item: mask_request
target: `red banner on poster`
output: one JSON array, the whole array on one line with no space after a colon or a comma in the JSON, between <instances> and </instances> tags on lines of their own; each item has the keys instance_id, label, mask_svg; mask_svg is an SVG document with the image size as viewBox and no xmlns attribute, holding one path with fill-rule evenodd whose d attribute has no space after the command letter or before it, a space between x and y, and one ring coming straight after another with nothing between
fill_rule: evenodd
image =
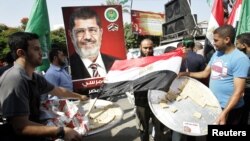
<instances>
[{"instance_id":1,"label":"red banner on poster","mask_svg":"<svg viewBox=\"0 0 250 141\"><path fill-rule=\"evenodd\" d=\"M147 12L143 11L131 10L131 15L132 27L132 31L137 34L142 35L163 36L162 35L162 25L164 22L164 14L159 13Z\"/></svg>"}]
</instances>

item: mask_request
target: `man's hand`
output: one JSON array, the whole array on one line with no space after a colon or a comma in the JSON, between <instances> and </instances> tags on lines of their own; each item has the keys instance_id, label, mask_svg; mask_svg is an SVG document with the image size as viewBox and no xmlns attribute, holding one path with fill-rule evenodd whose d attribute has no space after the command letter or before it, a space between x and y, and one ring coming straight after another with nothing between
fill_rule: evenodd
<instances>
[{"instance_id":1,"label":"man's hand","mask_svg":"<svg viewBox=\"0 0 250 141\"><path fill-rule=\"evenodd\" d=\"M190 76L190 72L179 72L178 77L178 78L182 76Z\"/></svg>"},{"instance_id":2,"label":"man's hand","mask_svg":"<svg viewBox=\"0 0 250 141\"><path fill-rule=\"evenodd\" d=\"M82 101L85 101L89 99L87 96L83 95L81 95L79 99Z\"/></svg>"},{"instance_id":3,"label":"man's hand","mask_svg":"<svg viewBox=\"0 0 250 141\"><path fill-rule=\"evenodd\" d=\"M65 134L64 139L66 141L82 141L83 139L81 138L83 138L79 133L72 129L67 127L64 127Z\"/></svg>"},{"instance_id":4,"label":"man's hand","mask_svg":"<svg viewBox=\"0 0 250 141\"><path fill-rule=\"evenodd\" d=\"M227 114L224 112L222 112L218 117L215 122L216 125L225 125L226 123L227 118Z\"/></svg>"}]
</instances>

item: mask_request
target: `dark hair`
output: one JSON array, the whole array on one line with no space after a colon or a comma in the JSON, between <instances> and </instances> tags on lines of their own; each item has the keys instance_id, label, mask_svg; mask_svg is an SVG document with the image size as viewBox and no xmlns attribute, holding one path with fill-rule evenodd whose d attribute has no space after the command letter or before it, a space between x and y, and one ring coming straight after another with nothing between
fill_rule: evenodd
<instances>
[{"instance_id":1,"label":"dark hair","mask_svg":"<svg viewBox=\"0 0 250 141\"><path fill-rule=\"evenodd\" d=\"M195 47L199 49L203 49L203 47L202 43L198 42L195 42Z\"/></svg>"},{"instance_id":2,"label":"dark hair","mask_svg":"<svg viewBox=\"0 0 250 141\"><path fill-rule=\"evenodd\" d=\"M179 42L177 45L177 47L182 47L183 46L183 42Z\"/></svg>"},{"instance_id":3,"label":"dark hair","mask_svg":"<svg viewBox=\"0 0 250 141\"><path fill-rule=\"evenodd\" d=\"M9 64L13 64L14 62L14 58L12 57L12 53L10 52L8 53L7 53L4 59L4 61L5 61Z\"/></svg>"},{"instance_id":4,"label":"dark hair","mask_svg":"<svg viewBox=\"0 0 250 141\"><path fill-rule=\"evenodd\" d=\"M166 53L170 52L177 49L175 48L177 47L171 46L169 46L165 48L164 53Z\"/></svg>"},{"instance_id":5,"label":"dark hair","mask_svg":"<svg viewBox=\"0 0 250 141\"><path fill-rule=\"evenodd\" d=\"M52 47L49 53L49 59L52 64L53 61L55 56L56 58L61 50L62 53L63 51L63 50L57 47L53 47L53 49Z\"/></svg>"},{"instance_id":6,"label":"dark hair","mask_svg":"<svg viewBox=\"0 0 250 141\"><path fill-rule=\"evenodd\" d=\"M74 11L73 14L71 14L69 22L69 27L71 31L75 25L75 19L85 19L83 20L88 19L95 18L98 26L101 27L101 22L100 18L97 13L93 10L90 9L90 8L82 7L84 8L79 8Z\"/></svg>"},{"instance_id":7,"label":"dark hair","mask_svg":"<svg viewBox=\"0 0 250 141\"><path fill-rule=\"evenodd\" d=\"M233 26L229 25L224 25L222 26L221 26L216 29L215 29L213 33L216 34L220 35L219 36L224 38L229 37L231 41L232 44L234 44L235 36L236 32L235 34L235 30Z\"/></svg>"},{"instance_id":8,"label":"dark hair","mask_svg":"<svg viewBox=\"0 0 250 141\"><path fill-rule=\"evenodd\" d=\"M185 46L187 48L194 48L195 44L194 41L194 37L191 35L187 35L183 37L183 42L182 40L183 46Z\"/></svg>"},{"instance_id":9,"label":"dark hair","mask_svg":"<svg viewBox=\"0 0 250 141\"><path fill-rule=\"evenodd\" d=\"M153 45L153 41L151 38L145 38L141 40L140 45L141 47L142 42L147 41L148 41L152 42Z\"/></svg>"},{"instance_id":10,"label":"dark hair","mask_svg":"<svg viewBox=\"0 0 250 141\"><path fill-rule=\"evenodd\" d=\"M16 61L17 57L16 51L19 49L21 49L25 51L26 52L27 52L29 44L28 41L34 40L35 39L39 39L39 36L38 35L34 33L24 32L18 32L14 33L9 36L8 42L9 48L10 46L12 56Z\"/></svg>"},{"instance_id":11,"label":"dark hair","mask_svg":"<svg viewBox=\"0 0 250 141\"><path fill-rule=\"evenodd\" d=\"M250 47L250 33L243 33L237 36L237 40L239 40L239 42L245 44Z\"/></svg>"}]
</instances>

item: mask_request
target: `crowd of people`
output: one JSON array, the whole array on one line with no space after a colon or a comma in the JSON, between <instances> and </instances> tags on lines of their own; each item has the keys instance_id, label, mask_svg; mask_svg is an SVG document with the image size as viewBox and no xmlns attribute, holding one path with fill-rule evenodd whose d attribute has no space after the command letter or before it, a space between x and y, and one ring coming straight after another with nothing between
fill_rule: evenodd
<instances>
[{"instance_id":1,"label":"crowd of people","mask_svg":"<svg viewBox=\"0 0 250 141\"><path fill-rule=\"evenodd\" d=\"M9 36L8 43L11 51L5 56L6 65L0 68L0 119L2 124L0 126L0 140L49 140L59 138L66 140L82 140L81 135L71 128L65 127L60 127L46 126L39 119L40 113L39 108L41 99L53 99L64 98L84 100L88 100L88 95L84 92L79 94L74 91L71 77L78 79L98 77L105 77L116 58L100 53L102 34L102 29L99 17L95 12L87 8L78 9L71 15L70 22L70 35L76 52L70 56L71 74L65 69L67 57L59 47L53 47L49 53L50 66L44 76L35 73L35 68L42 64L42 53L38 35L33 33L23 32L16 32ZM179 76L188 76L197 79L208 86L218 100L220 104L222 111L214 123L220 125L231 125L248 124L250 102L249 69L250 63L249 59L250 51L250 33L244 33L236 37L235 29L229 25L224 25L214 30L214 44L216 51L207 64L202 52L203 47L201 43L195 41L194 37L190 35L185 36L177 47L166 47L165 54L177 48L182 48L184 53ZM149 141L150 135L150 122L151 120L154 128L154 141L182 141L205 140L205 138L196 138L181 134L175 131L171 131L158 120L152 112L148 102L147 91L141 91L139 92L134 92L137 124L138 129L141 141ZM145 38L140 43L140 58L143 57L153 56L154 43L151 39ZM235 39L237 40L235 46Z\"/></svg>"}]
</instances>

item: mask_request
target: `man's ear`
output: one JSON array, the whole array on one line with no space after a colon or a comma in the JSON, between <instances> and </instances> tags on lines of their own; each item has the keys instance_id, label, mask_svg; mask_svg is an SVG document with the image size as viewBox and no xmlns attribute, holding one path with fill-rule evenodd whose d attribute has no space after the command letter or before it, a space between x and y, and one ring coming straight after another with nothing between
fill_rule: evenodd
<instances>
[{"instance_id":1,"label":"man's ear","mask_svg":"<svg viewBox=\"0 0 250 141\"><path fill-rule=\"evenodd\" d=\"M25 53L23 49L17 49L16 53L18 57L25 56Z\"/></svg>"},{"instance_id":2,"label":"man's ear","mask_svg":"<svg viewBox=\"0 0 250 141\"><path fill-rule=\"evenodd\" d=\"M53 61L54 61L59 57L55 56L53 57Z\"/></svg>"},{"instance_id":3,"label":"man's ear","mask_svg":"<svg viewBox=\"0 0 250 141\"><path fill-rule=\"evenodd\" d=\"M225 37L224 40L225 40L227 44L231 42L231 41L230 37Z\"/></svg>"},{"instance_id":4,"label":"man's ear","mask_svg":"<svg viewBox=\"0 0 250 141\"><path fill-rule=\"evenodd\" d=\"M245 43L242 44L244 48L248 48L248 45Z\"/></svg>"}]
</instances>

